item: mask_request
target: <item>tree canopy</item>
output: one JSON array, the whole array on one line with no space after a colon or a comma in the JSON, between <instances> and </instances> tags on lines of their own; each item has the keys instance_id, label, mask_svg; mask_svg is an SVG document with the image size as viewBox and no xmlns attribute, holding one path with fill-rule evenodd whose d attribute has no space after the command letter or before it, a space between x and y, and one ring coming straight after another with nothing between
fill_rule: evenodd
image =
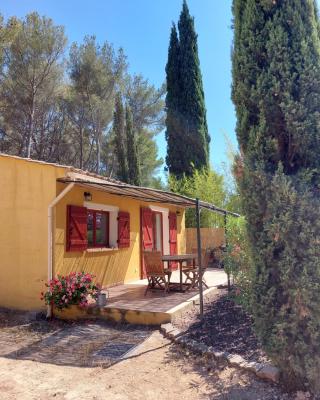
<instances>
[{"instance_id":1,"label":"tree canopy","mask_svg":"<svg viewBox=\"0 0 320 400\"><path fill-rule=\"evenodd\" d=\"M120 178L113 125L113 121L116 93L120 93L124 103L128 103L132 111L132 123L139 157L146 157L140 167L142 184L153 184L158 169L164 161L157 157L157 148L154 138L164 127L164 102L165 86L157 88L149 83L147 79L140 75L130 75L128 71L128 62L123 49L116 49L106 40L102 43L98 42L94 36L86 36L82 43L71 43L69 55L65 54L67 41L63 27L55 24L50 18L40 16L36 13L32 13L21 19L14 17L6 21L0 16L0 151L21 156L25 156L52 162L64 163L106 175Z\"/></svg>"}]
</instances>

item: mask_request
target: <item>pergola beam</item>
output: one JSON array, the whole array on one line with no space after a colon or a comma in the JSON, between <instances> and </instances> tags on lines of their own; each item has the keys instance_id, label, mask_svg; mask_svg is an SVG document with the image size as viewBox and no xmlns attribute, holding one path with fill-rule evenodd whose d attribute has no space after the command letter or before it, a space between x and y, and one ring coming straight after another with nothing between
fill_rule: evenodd
<instances>
[{"instance_id":1,"label":"pergola beam","mask_svg":"<svg viewBox=\"0 0 320 400\"><path fill-rule=\"evenodd\" d=\"M108 182L101 179L76 179L65 177L67 178L59 178L57 182L66 183L73 183L102 190L115 195L120 195L129 197L146 202L156 202L176 205L187 208L196 208L197 199L191 198L186 196L171 192L161 190L142 187L121 183ZM202 208L223 215L228 214L239 218L240 215L218 207L210 203L202 201L198 199L199 205Z\"/></svg>"}]
</instances>

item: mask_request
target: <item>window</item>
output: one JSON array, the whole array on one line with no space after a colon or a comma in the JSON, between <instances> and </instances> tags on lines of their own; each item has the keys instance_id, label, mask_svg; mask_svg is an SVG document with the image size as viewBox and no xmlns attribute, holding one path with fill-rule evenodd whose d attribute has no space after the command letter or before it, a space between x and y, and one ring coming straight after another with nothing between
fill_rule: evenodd
<instances>
[{"instance_id":1,"label":"window","mask_svg":"<svg viewBox=\"0 0 320 400\"><path fill-rule=\"evenodd\" d=\"M109 247L109 212L103 211L92 210L88 209L87 212L87 234L88 248Z\"/></svg>"},{"instance_id":2,"label":"window","mask_svg":"<svg viewBox=\"0 0 320 400\"><path fill-rule=\"evenodd\" d=\"M123 211L119 211L118 207L89 202L85 202L83 206L67 205L66 238L66 252L77 252L84 251L88 249L106 248L117 249L126 248L130 247L130 213Z\"/></svg>"}]
</instances>

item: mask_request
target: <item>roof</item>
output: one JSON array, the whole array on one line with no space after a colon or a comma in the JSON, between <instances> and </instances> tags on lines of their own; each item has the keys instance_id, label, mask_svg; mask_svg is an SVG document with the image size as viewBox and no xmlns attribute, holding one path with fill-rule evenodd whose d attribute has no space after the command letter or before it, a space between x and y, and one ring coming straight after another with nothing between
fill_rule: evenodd
<instances>
[{"instance_id":1,"label":"roof","mask_svg":"<svg viewBox=\"0 0 320 400\"><path fill-rule=\"evenodd\" d=\"M98 174L83 170L70 166L38 160L0 153L0 156L46 165L67 169L65 177L58 178L57 181L64 183L74 183L85 188L90 188L107 192L115 195L128 197L146 202L153 202L170 204L179 206L185 208L192 208L196 206L196 199L168 191L145 187L136 186L124 183L118 180L112 178L99 175ZM218 207L213 204L199 200L199 207L224 215L231 215L237 217L241 216L238 214Z\"/></svg>"},{"instance_id":2,"label":"roof","mask_svg":"<svg viewBox=\"0 0 320 400\"><path fill-rule=\"evenodd\" d=\"M85 188L90 188L104 191L110 194L127 197L146 202L153 202L176 205L185 208L192 208L196 206L196 199L168 191L145 187L136 186L96 175L92 176L88 175L86 176L79 173L69 172L66 177L57 179L59 182L66 183L74 183ZM199 207L224 215L231 215L239 218L239 214L225 210L210 203L199 200Z\"/></svg>"}]
</instances>

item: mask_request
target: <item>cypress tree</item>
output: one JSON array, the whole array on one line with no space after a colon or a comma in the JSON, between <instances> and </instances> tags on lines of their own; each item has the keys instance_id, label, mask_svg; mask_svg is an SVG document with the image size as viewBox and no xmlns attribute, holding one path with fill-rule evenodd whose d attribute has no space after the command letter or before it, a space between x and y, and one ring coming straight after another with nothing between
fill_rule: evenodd
<instances>
[{"instance_id":1,"label":"cypress tree","mask_svg":"<svg viewBox=\"0 0 320 400\"><path fill-rule=\"evenodd\" d=\"M166 136L168 144L167 156L166 161L170 172L180 178L183 174L191 175L194 169L208 168L209 162L209 145L210 139L207 125L203 86L198 53L197 36L194 25L194 18L190 16L189 10L186 1L184 0L182 10L178 24L179 39L175 26L172 26L166 71L167 75L167 87L166 106L167 110L166 131Z\"/></svg>"},{"instance_id":2,"label":"cypress tree","mask_svg":"<svg viewBox=\"0 0 320 400\"><path fill-rule=\"evenodd\" d=\"M115 144L115 149L117 157L118 163L118 172L117 174L119 179L124 182L128 182L128 168L126 152L125 133L125 115L121 95L122 94L118 93L115 99L115 108L113 122L113 129Z\"/></svg>"},{"instance_id":3,"label":"cypress tree","mask_svg":"<svg viewBox=\"0 0 320 400\"><path fill-rule=\"evenodd\" d=\"M315 2L311 0L287 0L279 1L251 0L233 0L234 26L233 73L233 90L232 95L237 115L237 133L241 154L235 167L243 202L243 209L248 221L249 236L256 270L253 305L256 329L263 345L269 355L280 368L285 379L293 387L307 386L316 393L320 392L318 376L320 368L320 304L319 300L320 276L320 208L319 185L320 159L318 152L320 141L319 111L320 107L320 53L319 24Z\"/></svg>"},{"instance_id":4,"label":"cypress tree","mask_svg":"<svg viewBox=\"0 0 320 400\"><path fill-rule=\"evenodd\" d=\"M180 73L179 62L179 49L180 47L176 28L175 24L172 25L168 55L168 61L166 67L166 82L167 86L166 105L166 132L167 150L166 163L170 172L177 175L183 171L183 157L180 155L184 153L185 144L181 135L182 131L180 111L179 109L180 95L181 94L179 77Z\"/></svg>"},{"instance_id":5,"label":"cypress tree","mask_svg":"<svg viewBox=\"0 0 320 400\"><path fill-rule=\"evenodd\" d=\"M140 167L138 158L136 136L133 128L132 113L130 108L127 104L126 109L126 128L127 150L128 174L128 183L139 186L141 185Z\"/></svg>"}]
</instances>

